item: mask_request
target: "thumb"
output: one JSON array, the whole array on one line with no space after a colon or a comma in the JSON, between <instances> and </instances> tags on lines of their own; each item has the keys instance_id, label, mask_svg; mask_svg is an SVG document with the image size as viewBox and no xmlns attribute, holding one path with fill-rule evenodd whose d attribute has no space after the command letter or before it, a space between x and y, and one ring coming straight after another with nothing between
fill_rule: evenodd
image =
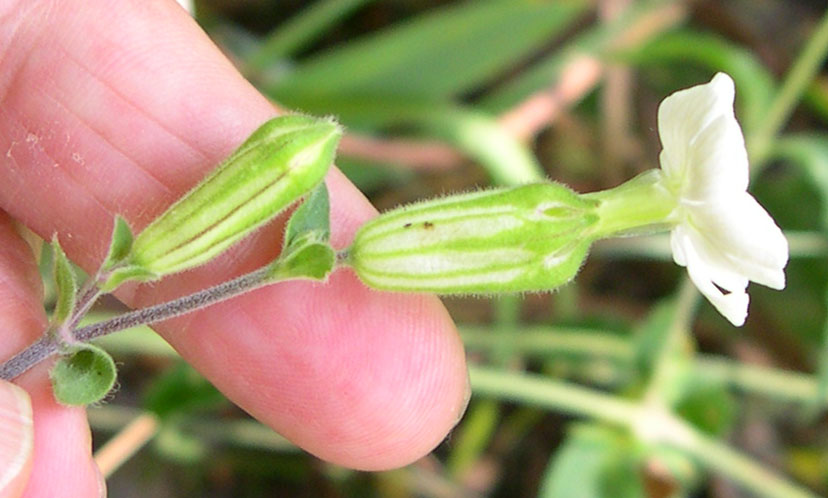
<instances>
[{"instance_id":1,"label":"thumb","mask_svg":"<svg viewBox=\"0 0 828 498\"><path fill-rule=\"evenodd\" d=\"M33 433L32 410L29 396L25 391L13 384L0 380L0 498L15 498L21 496L31 469L33 441Z\"/></svg>"}]
</instances>

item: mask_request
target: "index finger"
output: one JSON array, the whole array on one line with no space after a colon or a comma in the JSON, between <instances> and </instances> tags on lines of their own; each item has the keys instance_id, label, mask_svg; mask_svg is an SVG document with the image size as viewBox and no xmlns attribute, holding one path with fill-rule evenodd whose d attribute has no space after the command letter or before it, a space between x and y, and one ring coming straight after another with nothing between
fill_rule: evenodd
<instances>
[{"instance_id":1,"label":"index finger","mask_svg":"<svg viewBox=\"0 0 828 498\"><path fill-rule=\"evenodd\" d=\"M0 206L46 238L58 231L69 255L90 271L103 256L114 214L123 214L135 228L141 228L205 174L275 110L240 76L176 4L159 0L112 4L99 0L77 4L14 1L0 29L4 58L0 64ZM337 272L326 285L306 283L278 284L169 322L157 328L183 356L243 408L311 452L337 463L365 469L387 468L408 463L432 449L457 421L468 395L463 351L450 319L435 297L376 293L363 287L350 272ZM261 265L279 251L280 227L267 227L209 266L121 296L131 306L143 306L200 289ZM340 173L332 171L327 180L331 194L333 242L346 245L356 227L376 212Z\"/></svg>"}]
</instances>

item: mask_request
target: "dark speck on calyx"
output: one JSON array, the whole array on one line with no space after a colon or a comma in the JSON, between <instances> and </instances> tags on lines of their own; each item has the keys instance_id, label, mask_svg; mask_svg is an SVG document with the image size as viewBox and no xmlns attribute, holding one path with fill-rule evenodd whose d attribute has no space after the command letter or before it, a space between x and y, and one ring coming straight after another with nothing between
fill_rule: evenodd
<instances>
[{"instance_id":1,"label":"dark speck on calyx","mask_svg":"<svg viewBox=\"0 0 828 498\"><path fill-rule=\"evenodd\" d=\"M423 227L426 229L432 229L434 226L435 225L431 222L427 221L423 223Z\"/></svg>"},{"instance_id":2,"label":"dark speck on calyx","mask_svg":"<svg viewBox=\"0 0 828 498\"><path fill-rule=\"evenodd\" d=\"M410 228L412 225L412 223L408 223L404 224L403 228Z\"/></svg>"}]
</instances>

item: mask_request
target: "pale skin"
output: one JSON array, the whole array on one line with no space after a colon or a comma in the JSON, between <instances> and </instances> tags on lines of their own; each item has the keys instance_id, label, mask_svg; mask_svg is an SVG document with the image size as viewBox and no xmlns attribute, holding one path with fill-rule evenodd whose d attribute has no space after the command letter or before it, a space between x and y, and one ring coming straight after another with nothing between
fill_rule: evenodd
<instances>
[{"instance_id":1,"label":"pale skin","mask_svg":"<svg viewBox=\"0 0 828 498\"><path fill-rule=\"evenodd\" d=\"M0 359L5 359L37 338L47 321L41 306L41 287L32 252L11 224L14 218L47 240L55 231L70 258L91 272L105 253L114 214L121 213L137 231L197 181L275 111L271 104L244 80L187 14L174 1L150 0L65 2L21 0L0 3L0 211ZM353 468L376 470L402 466L424 456L443 439L462 414L469 392L463 351L453 323L438 300L432 296L383 293L367 289L349 271L337 271L327 284L289 283L275 285L155 327L181 355L243 409L318 457ZM49 390L46 365L41 365L14 381L28 392L34 415L34 455L0 495L33 497L98 496L104 488L90 454L90 436L83 409L57 406ZM176 276L155 285L120 289L118 297L134 308L183 295L257 267L274 256L280 244L281 224L275 222L204 268ZM326 180L331 195L333 244L344 248L359 225L376 214L368 201L335 169ZM15 431L19 407L0 395L0 420L5 431ZM13 451L0 446L0 468L5 468Z\"/></svg>"}]
</instances>

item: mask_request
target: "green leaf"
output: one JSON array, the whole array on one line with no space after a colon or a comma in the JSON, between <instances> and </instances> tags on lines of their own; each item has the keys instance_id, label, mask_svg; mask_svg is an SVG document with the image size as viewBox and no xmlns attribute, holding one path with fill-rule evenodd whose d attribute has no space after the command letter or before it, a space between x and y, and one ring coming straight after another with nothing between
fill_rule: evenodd
<instances>
[{"instance_id":1,"label":"green leaf","mask_svg":"<svg viewBox=\"0 0 828 498\"><path fill-rule=\"evenodd\" d=\"M737 414L737 404L728 390L722 385L718 383L700 381L696 378L693 382L687 383L683 394L676 404L675 411L694 426L706 433L717 436L725 435L732 426Z\"/></svg>"},{"instance_id":2,"label":"green leaf","mask_svg":"<svg viewBox=\"0 0 828 498\"><path fill-rule=\"evenodd\" d=\"M302 93L309 96L352 95L386 95L442 99L472 90L502 74L565 28L588 8L589 2L571 0L564 2L541 2L526 0L468 1L458 5L434 10L420 17L350 43L300 64L294 72L278 83L279 93Z\"/></svg>"},{"instance_id":3,"label":"green leaf","mask_svg":"<svg viewBox=\"0 0 828 498\"><path fill-rule=\"evenodd\" d=\"M288 221L282 253L270 266L269 279L274 282L287 279L306 278L323 281L333 269L336 261L336 253L328 243L330 232L330 208L327 188L323 182L309 194L302 204L296 209Z\"/></svg>"},{"instance_id":4,"label":"green leaf","mask_svg":"<svg viewBox=\"0 0 828 498\"><path fill-rule=\"evenodd\" d=\"M101 270L107 270L123 261L128 257L132 247L133 239L133 234L128 224L124 218L119 215L115 216L115 223L113 228L111 241L108 253L101 266Z\"/></svg>"},{"instance_id":5,"label":"green leaf","mask_svg":"<svg viewBox=\"0 0 828 498\"><path fill-rule=\"evenodd\" d=\"M312 191L293 213L287 224L284 242L284 250L287 250L300 239L311 237L318 242L327 242L330 235L330 208L328 192L325 183L323 182Z\"/></svg>"},{"instance_id":6,"label":"green leaf","mask_svg":"<svg viewBox=\"0 0 828 498\"><path fill-rule=\"evenodd\" d=\"M641 480L636 470L639 457L633 440L617 431L599 425L577 425L569 434L564 443L551 459L544 476L539 498L642 498L646 497Z\"/></svg>"},{"instance_id":7,"label":"green leaf","mask_svg":"<svg viewBox=\"0 0 828 498\"><path fill-rule=\"evenodd\" d=\"M595 27L584 31L560 49L551 51L549 55L534 63L484 97L480 103L487 111L499 114L521 102L534 92L548 88L550 84L559 80L562 74L573 60L589 57L605 59L620 46L627 47L631 39L640 44L655 36L659 31L653 29L653 19L663 16L663 9L669 8L670 0L635 1L614 21L607 23L600 23ZM662 30L670 28L663 25ZM641 39L642 34L646 39Z\"/></svg>"},{"instance_id":8,"label":"green leaf","mask_svg":"<svg viewBox=\"0 0 828 498\"><path fill-rule=\"evenodd\" d=\"M67 321L71 316L75 306L77 295L77 283L75 274L70 263L58 241L57 236L52 238L53 259L53 274L57 292L55 308L52 318L52 324L61 324Z\"/></svg>"},{"instance_id":9,"label":"green leaf","mask_svg":"<svg viewBox=\"0 0 828 498\"><path fill-rule=\"evenodd\" d=\"M100 289L104 292L108 293L113 291L123 283L127 281L135 280L140 281L147 281L156 279L161 277L158 273L152 272L142 266L136 265L128 265L116 269L109 274L109 278L104 283L100 285Z\"/></svg>"},{"instance_id":10,"label":"green leaf","mask_svg":"<svg viewBox=\"0 0 828 498\"><path fill-rule=\"evenodd\" d=\"M55 397L61 404L72 406L86 405L97 402L104 398L112 388L115 382L117 374L115 364L111 356L99 347L87 344L73 346L68 353L61 356L51 370L50 375Z\"/></svg>"},{"instance_id":11,"label":"green leaf","mask_svg":"<svg viewBox=\"0 0 828 498\"><path fill-rule=\"evenodd\" d=\"M569 436L552 458L545 474L538 498L597 498L601 497L600 473L606 454L610 447L609 443L601 438L594 438L579 436L575 433Z\"/></svg>"},{"instance_id":12,"label":"green leaf","mask_svg":"<svg viewBox=\"0 0 828 498\"><path fill-rule=\"evenodd\" d=\"M649 498L641 476L642 471L639 467L639 462L630 456L630 451L623 451L615 447L602 469L600 480L600 487L603 498ZM629 442L628 447L633 445Z\"/></svg>"},{"instance_id":13,"label":"green leaf","mask_svg":"<svg viewBox=\"0 0 828 498\"><path fill-rule=\"evenodd\" d=\"M326 28L371 0L317 0L284 23L280 24L245 61L245 66L255 70L261 70L303 48L326 32Z\"/></svg>"},{"instance_id":14,"label":"green leaf","mask_svg":"<svg viewBox=\"0 0 828 498\"><path fill-rule=\"evenodd\" d=\"M325 280L332 270L336 261L336 254L333 248L326 243L310 243L291 248L291 251L279 257L271 266L268 277L273 281L301 278L306 278L316 280Z\"/></svg>"}]
</instances>

